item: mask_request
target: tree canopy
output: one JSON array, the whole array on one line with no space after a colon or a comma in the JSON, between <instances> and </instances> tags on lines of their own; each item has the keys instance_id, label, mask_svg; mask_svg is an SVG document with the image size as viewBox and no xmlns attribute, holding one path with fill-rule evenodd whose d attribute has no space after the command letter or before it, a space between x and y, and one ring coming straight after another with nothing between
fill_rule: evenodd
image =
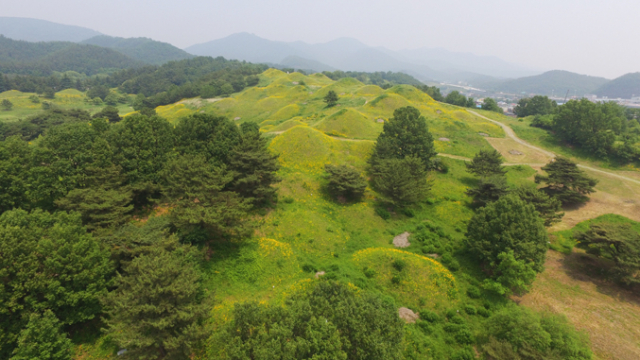
<instances>
[{"instance_id":1,"label":"tree canopy","mask_svg":"<svg viewBox=\"0 0 640 360\"><path fill-rule=\"evenodd\" d=\"M588 201L588 195L595 191L594 187L599 181L590 177L583 171L578 168L577 164L566 158L562 157L559 157L542 168L548 175L535 174L535 183L546 183L547 187L541 188L550 196L554 196L564 204L569 204L582 203Z\"/></svg>"}]
</instances>

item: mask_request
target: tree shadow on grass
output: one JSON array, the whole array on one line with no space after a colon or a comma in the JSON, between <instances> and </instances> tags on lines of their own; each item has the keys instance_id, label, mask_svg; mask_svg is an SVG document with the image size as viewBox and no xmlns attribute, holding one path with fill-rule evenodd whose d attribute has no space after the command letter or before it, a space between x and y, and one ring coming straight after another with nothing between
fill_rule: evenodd
<instances>
[{"instance_id":1,"label":"tree shadow on grass","mask_svg":"<svg viewBox=\"0 0 640 360\"><path fill-rule=\"evenodd\" d=\"M561 260L562 268L571 278L579 281L590 282L596 285L597 291L601 293L621 301L629 302L640 305L640 287L630 288L632 287L625 287L611 279L610 275L614 264L610 261L587 254L580 250L574 250L572 253L566 256Z\"/></svg>"}]
</instances>

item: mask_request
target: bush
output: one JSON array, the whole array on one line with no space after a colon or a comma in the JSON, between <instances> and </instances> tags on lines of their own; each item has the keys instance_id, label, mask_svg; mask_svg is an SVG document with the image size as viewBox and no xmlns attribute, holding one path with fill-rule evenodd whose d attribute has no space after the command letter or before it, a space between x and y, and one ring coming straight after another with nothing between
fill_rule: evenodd
<instances>
[{"instance_id":1,"label":"bush","mask_svg":"<svg viewBox=\"0 0 640 360\"><path fill-rule=\"evenodd\" d=\"M481 297L481 293L480 289L474 286L471 286L467 291L467 295L471 298L473 299L477 299Z\"/></svg>"},{"instance_id":2,"label":"bush","mask_svg":"<svg viewBox=\"0 0 640 360\"><path fill-rule=\"evenodd\" d=\"M391 215L387 210L382 207L377 207L375 210L376 214L380 216L382 219L386 220L390 218L391 216Z\"/></svg>"},{"instance_id":3,"label":"bush","mask_svg":"<svg viewBox=\"0 0 640 360\"><path fill-rule=\"evenodd\" d=\"M345 199L345 200L358 201L363 197L367 185L365 180L358 171L345 165L335 166L329 164L325 166L325 170L328 174L327 178L328 180L327 190L332 196Z\"/></svg>"},{"instance_id":4,"label":"bush","mask_svg":"<svg viewBox=\"0 0 640 360\"><path fill-rule=\"evenodd\" d=\"M406 268L406 264L407 265L405 261L398 259L393 261L392 265L396 270L401 272L402 271Z\"/></svg>"},{"instance_id":5,"label":"bush","mask_svg":"<svg viewBox=\"0 0 640 360\"><path fill-rule=\"evenodd\" d=\"M420 318L424 320L429 322L434 323L438 322L440 319L439 315L432 311L427 309L424 309L420 311L419 310L419 314Z\"/></svg>"},{"instance_id":6,"label":"bush","mask_svg":"<svg viewBox=\"0 0 640 360\"><path fill-rule=\"evenodd\" d=\"M483 307L477 309L477 314L486 318L490 316L491 314L491 312Z\"/></svg>"},{"instance_id":7,"label":"bush","mask_svg":"<svg viewBox=\"0 0 640 360\"><path fill-rule=\"evenodd\" d=\"M477 312L477 310L475 306L471 305L466 305L464 310L465 310L466 313L470 315L475 315Z\"/></svg>"}]
</instances>

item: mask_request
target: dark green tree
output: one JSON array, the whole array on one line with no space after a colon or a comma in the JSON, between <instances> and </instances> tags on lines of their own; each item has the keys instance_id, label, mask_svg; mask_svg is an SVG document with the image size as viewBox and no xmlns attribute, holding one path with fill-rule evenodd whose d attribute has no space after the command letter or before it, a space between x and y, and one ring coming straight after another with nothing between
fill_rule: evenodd
<instances>
[{"instance_id":1,"label":"dark green tree","mask_svg":"<svg viewBox=\"0 0 640 360\"><path fill-rule=\"evenodd\" d=\"M43 91L43 96L47 99L54 99L55 97L55 93L56 93L54 89L50 87L46 87ZM44 103L43 104L44 106Z\"/></svg>"},{"instance_id":2,"label":"dark green tree","mask_svg":"<svg viewBox=\"0 0 640 360\"><path fill-rule=\"evenodd\" d=\"M512 290L508 286L515 283L529 285L532 279L527 276L523 279L513 279L509 275L519 274L528 275L527 269L516 269L512 271L506 268L506 264L501 264L506 260L514 260L521 263L513 265L525 266L537 272L542 271L547 249L548 236L545 228L534 206L524 202L516 194L504 196L482 208L478 209L476 213L469 222L466 237L467 245L470 251L474 254L490 269L494 271L491 277L494 280L499 280L503 288L498 292L507 293ZM518 290L523 290L523 286L519 286ZM513 254L510 258L509 253Z\"/></svg>"},{"instance_id":3,"label":"dark green tree","mask_svg":"<svg viewBox=\"0 0 640 360\"><path fill-rule=\"evenodd\" d=\"M13 136L0 143L0 213L16 208L31 209L30 198L28 195L29 181L28 182L30 167L31 149L28 144L17 136Z\"/></svg>"},{"instance_id":4,"label":"dark green tree","mask_svg":"<svg viewBox=\"0 0 640 360\"><path fill-rule=\"evenodd\" d=\"M348 201L359 201L363 196L367 185L366 181L358 171L345 165L338 166L327 164L325 167L328 182L327 187L328 192L334 197Z\"/></svg>"},{"instance_id":5,"label":"dark green tree","mask_svg":"<svg viewBox=\"0 0 640 360\"><path fill-rule=\"evenodd\" d=\"M217 340L216 353L209 354L214 358L241 359L253 358L300 359L347 359L351 360L378 359L387 360L402 359L403 326L395 308L372 294L355 292L343 284L331 282L320 282L307 294L297 294L288 299L285 306L265 306L254 303L236 304L233 314L233 319L224 329Z\"/></svg>"},{"instance_id":6,"label":"dark green tree","mask_svg":"<svg viewBox=\"0 0 640 360\"><path fill-rule=\"evenodd\" d=\"M117 108L113 106L108 106L104 108L99 112L93 115L92 118L96 119L97 118L102 118L106 119L110 122L118 122L122 120L122 117L119 116L119 112Z\"/></svg>"},{"instance_id":7,"label":"dark green tree","mask_svg":"<svg viewBox=\"0 0 640 360\"><path fill-rule=\"evenodd\" d=\"M198 113L182 119L175 127L174 134L175 132L176 150L181 154L187 154L195 156L205 156L208 161L212 160L218 164L228 164L228 158L231 152L241 141L241 134L236 124L224 117Z\"/></svg>"},{"instance_id":8,"label":"dark green tree","mask_svg":"<svg viewBox=\"0 0 640 360\"><path fill-rule=\"evenodd\" d=\"M406 205L416 203L425 199L430 188L426 170L421 159L411 156L400 159L387 159L379 160L371 170L371 179L373 187L382 197L386 201L395 205Z\"/></svg>"},{"instance_id":9,"label":"dark green tree","mask_svg":"<svg viewBox=\"0 0 640 360\"><path fill-rule=\"evenodd\" d=\"M475 202L482 206L494 201L496 201L501 197L509 193L509 188L504 176L496 175L481 179L477 188L469 188L466 192L466 194L473 197Z\"/></svg>"},{"instance_id":10,"label":"dark green tree","mask_svg":"<svg viewBox=\"0 0 640 360\"><path fill-rule=\"evenodd\" d=\"M328 107L332 107L336 105L339 99L338 96L335 91L331 90L326 94L326 95L324 98L324 102L326 103Z\"/></svg>"},{"instance_id":11,"label":"dark green tree","mask_svg":"<svg viewBox=\"0 0 640 360\"><path fill-rule=\"evenodd\" d=\"M467 107L468 103L468 99L458 91L452 91L444 98L444 102L450 104L459 106L463 107Z\"/></svg>"},{"instance_id":12,"label":"dark green tree","mask_svg":"<svg viewBox=\"0 0 640 360\"><path fill-rule=\"evenodd\" d=\"M200 276L194 265L194 255L188 246L182 245L170 252L160 246L151 248L149 252L135 258L123 267L124 273L116 278L117 288L108 295L104 301L108 315L105 319L108 328L107 333L121 348L128 349L123 358L129 359L189 359L195 344L207 336L203 323L211 309L205 299Z\"/></svg>"},{"instance_id":13,"label":"dark green tree","mask_svg":"<svg viewBox=\"0 0 640 360\"><path fill-rule=\"evenodd\" d=\"M579 241L579 246L585 249L589 253L605 259L611 260L615 265L611 272L614 279L628 285L636 285L640 284L640 277L637 276L640 271L640 233L632 228L631 224L627 223L618 223L607 222L598 224L592 224L586 232L579 232L573 236Z\"/></svg>"},{"instance_id":14,"label":"dark green tree","mask_svg":"<svg viewBox=\"0 0 640 360\"><path fill-rule=\"evenodd\" d=\"M0 343L0 357L7 358L15 346L20 330L25 326L30 314L50 309L65 325L75 324L92 319L101 312L100 300L106 293L108 279L112 271L109 255L82 225L80 215L61 212L51 214L38 210L28 213L23 210L6 211L0 218L0 278L4 279L0 292L0 325L4 338Z\"/></svg>"},{"instance_id":15,"label":"dark green tree","mask_svg":"<svg viewBox=\"0 0 640 360\"><path fill-rule=\"evenodd\" d=\"M64 74L60 82L60 89L62 90L69 89L73 88L73 83L71 79L67 74Z\"/></svg>"},{"instance_id":16,"label":"dark green tree","mask_svg":"<svg viewBox=\"0 0 640 360\"><path fill-rule=\"evenodd\" d=\"M535 175L535 183L545 183L548 185L541 189L551 196L554 196L564 204L571 204L582 203L588 201L588 195L595 191L594 187L599 181L586 175L586 173L578 168L577 164L566 158L562 157L559 157L542 168L547 174L546 176L538 174Z\"/></svg>"},{"instance_id":17,"label":"dark green tree","mask_svg":"<svg viewBox=\"0 0 640 360\"><path fill-rule=\"evenodd\" d=\"M72 352L72 344L70 340L62 330L60 321L56 317L50 310L46 310L41 316L38 312L30 315L29 320L26 326L20 333L18 340L18 345L14 351L10 360L71 360Z\"/></svg>"},{"instance_id":18,"label":"dark green tree","mask_svg":"<svg viewBox=\"0 0 640 360\"><path fill-rule=\"evenodd\" d=\"M504 308L492 315L485 326L486 342L481 348L489 359L500 360L568 359L581 360L591 360L593 356L587 335L576 331L563 316L551 314L537 314L522 306L511 305Z\"/></svg>"},{"instance_id":19,"label":"dark green tree","mask_svg":"<svg viewBox=\"0 0 640 360\"><path fill-rule=\"evenodd\" d=\"M133 209L132 200L132 192L126 187L121 186L125 178L121 175L120 167L114 166L104 168L98 168L92 167L87 169L87 173L88 177L84 188L77 188L72 190L64 197L56 201L56 205L62 209L70 211L78 211L82 216L83 222L86 226L88 230L93 231L98 229L118 227L130 219L130 214Z\"/></svg>"},{"instance_id":20,"label":"dark green tree","mask_svg":"<svg viewBox=\"0 0 640 360\"><path fill-rule=\"evenodd\" d=\"M616 139L616 134L619 134L622 126L626 118L624 107L618 105L613 102L596 104L586 99L580 100L571 100L558 108L557 113L554 117L553 129L559 138L570 144L579 146L596 155L602 157L608 155L611 151Z\"/></svg>"},{"instance_id":21,"label":"dark green tree","mask_svg":"<svg viewBox=\"0 0 640 360\"><path fill-rule=\"evenodd\" d=\"M555 111L557 107L557 103L546 96L537 95L530 98L523 98L519 100L517 105L514 109L514 113L519 117L523 117L535 115L547 115L551 114Z\"/></svg>"},{"instance_id":22,"label":"dark green tree","mask_svg":"<svg viewBox=\"0 0 640 360\"><path fill-rule=\"evenodd\" d=\"M86 96L91 99L98 98L100 98L103 102L109 94L110 93L109 89L105 86L101 85L96 85L98 86L93 86L87 91Z\"/></svg>"},{"instance_id":23,"label":"dark green tree","mask_svg":"<svg viewBox=\"0 0 640 360\"><path fill-rule=\"evenodd\" d=\"M410 156L419 158L427 169L431 164L431 158L436 155L433 142L433 138L427 127L426 119L420 115L419 109L409 106L394 110L394 116L389 121L384 123L383 132L378 136L373 154L370 160L370 164L374 166L377 161L384 159L403 159Z\"/></svg>"},{"instance_id":24,"label":"dark green tree","mask_svg":"<svg viewBox=\"0 0 640 360\"><path fill-rule=\"evenodd\" d=\"M176 227L184 231L204 230L210 238L229 238L245 236L251 231L247 221L247 212L250 208L249 201L243 199L236 193L229 191L224 191L225 187L233 181L233 174L228 172L224 166L216 166L208 163L204 157L186 155L169 161L162 173L164 180L166 194L175 206L169 214Z\"/></svg>"},{"instance_id":25,"label":"dark green tree","mask_svg":"<svg viewBox=\"0 0 640 360\"><path fill-rule=\"evenodd\" d=\"M13 107L13 103L9 100L7 99L3 99L1 103L2 108L6 111L10 111Z\"/></svg>"},{"instance_id":26,"label":"dark green tree","mask_svg":"<svg viewBox=\"0 0 640 360\"><path fill-rule=\"evenodd\" d=\"M494 112L503 113L503 108L499 107L495 99L491 98L485 98L481 107L484 110L492 111Z\"/></svg>"},{"instance_id":27,"label":"dark green tree","mask_svg":"<svg viewBox=\"0 0 640 360\"><path fill-rule=\"evenodd\" d=\"M503 159L500 153L496 149L490 150L480 150L480 152L475 155L471 162L465 163L468 172L480 177L482 179L493 176L504 176L507 172L502 168Z\"/></svg>"},{"instance_id":28,"label":"dark green tree","mask_svg":"<svg viewBox=\"0 0 640 360\"><path fill-rule=\"evenodd\" d=\"M263 138L256 123L249 122L241 124L242 134L240 143L234 147L229 156L229 164L228 169L232 172L234 177L228 188L257 205L275 202L277 198L277 190L272 186L280 180L276 174L279 168L278 156L271 153L268 148L267 140Z\"/></svg>"},{"instance_id":29,"label":"dark green tree","mask_svg":"<svg viewBox=\"0 0 640 360\"><path fill-rule=\"evenodd\" d=\"M156 116L149 117L142 115L133 115L125 118L108 132L109 143L113 153L113 162L121 167L126 180L126 184L129 185L134 197L134 205L139 206L144 205L158 198L160 193L160 173L173 150L174 146L173 127L166 119Z\"/></svg>"},{"instance_id":30,"label":"dark green tree","mask_svg":"<svg viewBox=\"0 0 640 360\"><path fill-rule=\"evenodd\" d=\"M544 192L532 187L525 187L523 186L514 191L515 194L527 203L532 204L538 212L543 220L546 227L548 227L558 222L560 222L564 214L561 210L562 204L557 198L549 196Z\"/></svg>"}]
</instances>

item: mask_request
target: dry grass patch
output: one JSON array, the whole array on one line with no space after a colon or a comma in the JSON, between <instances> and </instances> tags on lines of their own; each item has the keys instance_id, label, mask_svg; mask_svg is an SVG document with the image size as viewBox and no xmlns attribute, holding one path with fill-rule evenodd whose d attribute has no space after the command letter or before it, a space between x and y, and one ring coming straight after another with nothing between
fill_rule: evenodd
<instances>
[{"instance_id":1,"label":"dry grass patch","mask_svg":"<svg viewBox=\"0 0 640 360\"><path fill-rule=\"evenodd\" d=\"M588 275L589 269L593 269L593 259L577 252L567 257L554 251L549 251L544 272L539 275L530 292L523 297L514 299L522 305L541 311L549 311L566 315L571 323L588 334L592 343L592 348L598 359L640 360L640 297L596 277Z\"/></svg>"}]
</instances>

